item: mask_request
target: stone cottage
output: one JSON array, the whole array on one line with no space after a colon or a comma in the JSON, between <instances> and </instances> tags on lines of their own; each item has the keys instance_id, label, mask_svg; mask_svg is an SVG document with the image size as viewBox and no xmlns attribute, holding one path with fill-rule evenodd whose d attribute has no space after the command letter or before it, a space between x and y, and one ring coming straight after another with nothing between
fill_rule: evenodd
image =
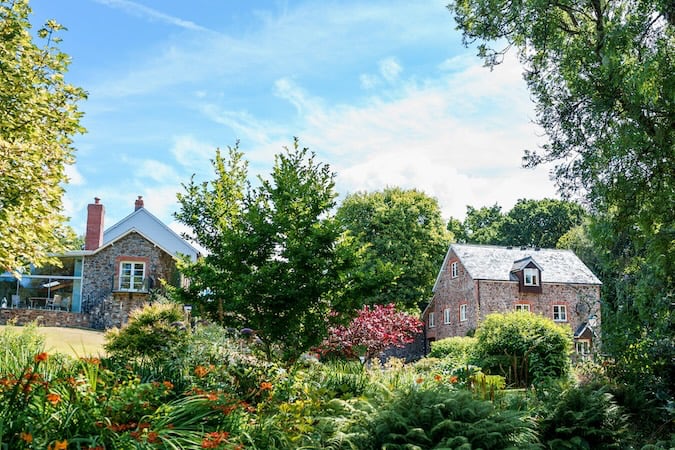
<instances>
[{"instance_id":1,"label":"stone cottage","mask_svg":"<svg viewBox=\"0 0 675 450\"><path fill-rule=\"evenodd\" d=\"M460 244L452 244L449 248L433 288L433 297L423 314L427 344L432 341L454 336L463 336L472 334L487 314L496 312L527 311L548 317L558 323L568 325L574 333L575 348L578 353L585 354L590 352L599 336L600 316L600 281L572 251L566 250Z\"/></svg>"},{"instance_id":2,"label":"stone cottage","mask_svg":"<svg viewBox=\"0 0 675 450\"><path fill-rule=\"evenodd\" d=\"M140 195L135 201L133 212L109 228L104 230L105 209L99 198L95 198L94 203L88 205L88 209L84 249L58 255L63 267L52 267L35 268L17 280L10 274L3 274L0 278L0 293L13 300L7 307L18 309L63 310L73 313L81 313L87 317L88 324L79 324L101 329L124 324L130 311L147 301L152 291L161 287L160 279L177 286L184 282L176 267L176 257L184 255L195 261L200 255L198 251L145 208L143 199Z\"/></svg>"}]
</instances>

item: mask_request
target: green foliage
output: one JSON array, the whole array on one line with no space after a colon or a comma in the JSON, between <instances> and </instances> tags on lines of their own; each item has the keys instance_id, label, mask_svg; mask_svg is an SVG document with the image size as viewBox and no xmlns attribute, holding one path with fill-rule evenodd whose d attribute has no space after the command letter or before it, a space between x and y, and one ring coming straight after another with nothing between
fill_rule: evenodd
<instances>
[{"instance_id":1,"label":"green foliage","mask_svg":"<svg viewBox=\"0 0 675 450\"><path fill-rule=\"evenodd\" d=\"M515 48L525 71L524 76L536 105L537 122L547 134L548 142L539 152L527 151L523 162L529 167L555 161L554 176L563 194L582 193L595 215L591 235L600 260L600 277L603 281L603 348L619 361L620 375L624 381L644 390L645 398L656 399L664 406L674 401L675 391L672 370L675 351L675 323L672 306L675 289L675 226L673 164L675 145L675 21L672 1L664 0L558 3L498 0L457 0L450 6L466 44L479 41L479 53L490 67L499 64L505 50L489 48L493 44ZM662 422L672 431L672 414Z\"/></svg>"},{"instance_id":2,"label":"green foliage","mask_svg":"<svg viewBox=\"0 0 675 450\"><path fill-rule=\"evenodd\" d=\"M175 303L161 302L156 302L133 311L129 317L129 321L121 329L115 328L106 331L104 348L111 357L118 358L125 360L166 358L168 349L175 347L177 343L186 340L186 331L178 323L185 318L184 313L181 306Z\"/></svg>"},{"instance_id":3,"label":"green foliage","mask_svg":"<svg viewBox=\"0 0 675 450\"><path fill-rule=\"evenodd\" d=\"M84 91L65 82L64 76L70 62L68 56L60 51L57 46L60 41L56 34L64 28L51 19L37 33L35 40L30 31L31 25L28 18L31 11L27 0L2 0L0 4L0 231L0 271L15 271L26 267L30 262L39 266L55 260L48 253L63 251L69 231L64 225L66 219L62 212L62 183L66 181L65 166L74 162L71 136L84 131L79 123L81 115L75 104L87 96ZM44 42L41 47L34 41Z\"/></svg>"},{"instance_id":4,"label":"green foliage","mask_svg":"<svg viewBox=\"0 0 675 450\"><path fill-rule=\"evenodd\" d=\"M445 231L439 205L436 200L417 190L405 190L398 188L387 188L382 191L367 193L357 193L347 196L338 209L336 217L343 228L349 231L359 245L365 247L365 255L356 271L357 277L350 286L364 304L396 304L397 308L418 312L421 305L428 301L436 276L449 242L449 237Z\"/></svg>"},{"instance_id":5,"label":"green foliage","mask_svg":"<svg viewBox=\"0 0 675 450\"><path fill-rule=\"evenodd\" d=\"M451 360L454 365L458 366L468 364L477 342L475 338L469 337L449 337L431 343L431 349L428 356L435 358L442 358Z\"/></svg>"},{"instance_id":6,"label":"green foliage","mask_svg":"<svg viewBox=\"0 0 675 450\"><path fill-rule=\"evenodd\" d=\"M519 386L528 386L549 377L563 377L569 373L570 365L569 355L572 348L572 337L569 328L557 324L550 319L527 312L513 312L504 314L495 313L487 316L476 333L477 340L475 357L477 362L486 373L504 375L509 383Z\"/></svg>"},{"instance_id":7,"label":"green foliage","mask_svg":"<svg viewBox=\"0 0 675 450\"><path fill-rule=\"evenodd\" d=\"M520 199L511 210L503 214L499 205L477 209L468 205L465 221L461 222L456 219L451 219L446 227L455 235L456 242L497 245L535 246L547 248L554 248L561 237L571 229L581 224L587 215L581 205L568 201L552 199L532 200Z\"/></svg>"},{"instance_id":8,"label":"green foliage","mask_svg":"<svg viewBox=\"0 0 675 450\"><path fill-rule=\"evenodd\" d=\"M517 411L501 411L496 409L491 402L475 399L471 393L464 391L456 391L443 385L438 385L429 389L412 389L397 396L391 404L384 405L380 413L373 418L370 427L369 445L359 448L378 449L382 448L393 449L474 449L538 448L534 424L525 413Z\"/></svg>"},{"instance_id":9,"label":"green foliage","mask_svg":"<svg viewBox=\"0 0 675 450\"><path fill-rule=\"evenodd\" d=\"M573 386L549 396L549 402L540 425L540 438L550 449L616 449L625 448L621 443L625 439L627 419L606 387L595 384L586 384L578 386Z\"/></svg>"},{"instance_id":10,"label":"green foliage","mask_svg":"<svg viewBox=\"0 0 675 450\"><path fill-rule=\"evenodd\" d=\"M247 183L247 164L238 148L231 148L227 159L218 151L213 162L216 180L199 184L192 180L185 188L187 193L177 196L182 207L176 218L193 230L197 242L208 250L207 256L192 264L186 261L182 270L192 281L189 289L181 294L198 307L199 311L222 324L254 330L268 358L279 358L291 362L305 351L321 342L331 321L339 317L332 312L348 312L354 309L353 299L343 294L349 281L346 277L355 257L355 251L350 240L344 238L337 221L329 215L335 204L334 177L328 166L317 162L307 148L300 148L297 138L292 147L275 156L275 164L269 179L260 179L260 186L254 189Z\"/></svg>"}]
</instances>

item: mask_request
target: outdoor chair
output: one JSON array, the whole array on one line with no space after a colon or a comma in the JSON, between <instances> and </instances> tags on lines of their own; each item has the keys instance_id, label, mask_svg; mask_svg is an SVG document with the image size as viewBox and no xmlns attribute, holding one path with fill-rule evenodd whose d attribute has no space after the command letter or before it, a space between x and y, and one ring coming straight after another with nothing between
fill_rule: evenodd
<instances>
[{"instance_id":1,"label":"outdoor chair","mask_svg":"<svg viewBox=\"0 0 675 450\"><path fill-rule=\"evenodd\" d=\"M52 309L53 310L62 308L61 307L62 296L59 294L55 294L53 298L52 299L48 299L46 303L46 308Z\"/></svg>"},{"instance_id":2,"label":"outdoor chair","mask_svg":"<svg viewBox=\"0 0 675 450\"><path fill-rule=\"evenodd\" d=\"M60 308L58 308L66 311L70 311L72 300L71 302L71 297L66 297L61 301Z\"/></svg>"}]
</instances>

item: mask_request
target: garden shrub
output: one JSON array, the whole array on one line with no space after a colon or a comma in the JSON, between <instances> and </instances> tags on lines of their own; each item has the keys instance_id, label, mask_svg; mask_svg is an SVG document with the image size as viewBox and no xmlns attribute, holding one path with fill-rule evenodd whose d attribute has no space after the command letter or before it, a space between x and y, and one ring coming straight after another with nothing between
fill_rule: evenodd
<instances>
[{"instance_id":1,"label":"garden shrub","mask_svg":"<svg viewBox=\"0 0 675 450\"><path fill-rule=\"evenodd\" d=\"M187 334L181 321L184 319L184 313L181 306L175 303L158 301L131 312L128 323L121 328L113 328L107 331L104 336L106 341L104 348L111 357L116 357L126 360L138 358L156 359L166 357L168 349L175 348L177 343L185 340Z\"/></svg>"},{"instance_id":2,"label":"garden shrub","mask_svg":"<svg viewBox=\"0 0 675 450\"><path fill-rule=\"evenodd\" d=\"M616 402L606 386L591 383L587 384L572 386L560 392L556 392L548 397L549 401L540 425L540 435L542 442L552 449L617 449L624 448L622 442L626 437L626 417Z\"/></svg>"},{"instance_id":3,"label":"garden shrub","mask_svg":"<svg viewBox=\"0 0 675 450\"><path fill-rule=\"evenodd\" d=\"M471 354L473 353L476 343L476 339L471 337L451 337L432 342L429 357L440 358L450 360L451 363L456 366L465 365L469 363Z\"/></svg>"},{"instance_id":4,"label":"garden shrub","mask_svg":"<svg viewBox=\"0 0 675 450\"><path fill-rule=\"evenodd\" d=\"M451 449L503 449L507 448L530 449L538 448L534 422L525 411L498 410L491 402L477 399L472 393L464 390L456 390L444 384L437 384L428 389L413 388L400 393L391 404L385 406L373 418L368 431L369 440L364 440L364 449L434 449L438 448Z\"/></svg>"},{"instance_id":5,"label":"garden shrub","mask_svg":"<svg viewBox=\"0 0 675 450\"><path fill-rule=\"evenodd\" d=\"M527 312L514 312L503 314L497 313L488 315L476 333L475 363L481 367L485 373L503 375L510 385L525 386L538 383L548 377L563 377L569 373L571 361L569 356L572 349L572 335L569 327L558 325L550 319Z\"/></svg>"}]
</instances>

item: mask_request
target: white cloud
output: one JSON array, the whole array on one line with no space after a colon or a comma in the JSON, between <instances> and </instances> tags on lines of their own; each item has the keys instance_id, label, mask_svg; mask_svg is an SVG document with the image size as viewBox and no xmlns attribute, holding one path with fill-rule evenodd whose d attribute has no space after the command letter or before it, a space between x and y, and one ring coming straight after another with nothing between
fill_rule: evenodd
<instances>
[{"instance_id":1,"label":"white cloud","mask_svg":"<svg viewBox=\"0 0 675 450\"><path fill-rule=\"evenodd\" d=\"M212 31L193 22L169 15L162 12L132 1L126 0L94 0L101 4L122 10L128 14L149 19L155 21L155 20L182 28L194 31Z\"/></svg>"},{"instance_id":2,"label":"white cloud","mask_svg":"<svg viewBox=\"0 0 675 450\"><path fill-rule=\"evenodd\" d=\"M384 79L391 83L397 80L398 77L402 70L401 66L395 58L391 57L380 61L379 64L379 69L380 73Z\"/></svg>"},{"instance_id":3,"label":"white cloud","mask_svg":"<svg viewBox=\"0 0 675 450\"><path fill-rule=\"evenodd\" d=\"M80 186L85 183L85 179L79 171L75 165L65 165L65 174L67 178L70 185L76 186Z\"/></svg>"},{"instance_id":4,"label":"white cloud","mask_svg":"<svg viewBox=\"0 0 675 450\"><path fill-rule=\"evenodd\" d=\"M159 182L166 182L168 179L172 181L177 179L178 175L172 166L156 160L150 159L139 161L134 164L135 168L135 176L140 179L147 178Z\"/></svg>"},{"instance_id":5,"label":"white cloud","mask_svg":"<svg viewBox=\"0 0 675 450\"><path fill-rule=\"evenodd\" d=\"M193 172L203 170L211 166L209 162L215 155L216 145L201 141L190 135L173 136L173 145L170 151L177 163L185 169Z\"/></svg>"}]
</instances>

